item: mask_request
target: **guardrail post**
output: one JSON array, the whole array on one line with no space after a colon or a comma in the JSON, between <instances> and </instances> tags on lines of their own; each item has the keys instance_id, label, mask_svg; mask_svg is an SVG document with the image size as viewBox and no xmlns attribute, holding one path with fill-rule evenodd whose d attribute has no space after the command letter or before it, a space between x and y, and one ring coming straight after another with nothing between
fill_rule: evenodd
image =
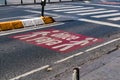
<instances>
[{"instance_id":1,"label":"guardrail post","mask_svg":"<svg viewBox=\"0 0 120 80\"><path fill-rule=\"evenodd\" d=\"M23 0L21 0L21 4L23 4Z\"/></svg>"},{"instance_id":2,"label":"guardrail post","mask_svg":"<svg viewBox=\"0 0 120 80\"><path fill-rule=\"evenodd\" d=\"M48 0L48 3L50 3L50 0Z\"/></svg>"},{"instance_id":3,"label":"guardrail post","mask_svg":"<svg viewBox=\"0 0 120 80\"><path fill-rule=\"evenodd\" d=\"M7 0L5 0L5 5L7 5Z\"/></svg>"},{"instance_id":4,"label":"guardrail post","mask_svg":"<svg viewBox=\"0 0 120 80\"><path fill-rule=\"evenodd\" d=\"M41 12L41 16L44 16L44 8L46 4L46 0L41 0L41 4L42 8Z\"/></svg>"},{"instance_id":5,"label":"guardrail post","mask_svg":"<svg viewBox=\"0 0 120 80\"><path fill-rule=\"evenodd\" d=\"M34 0L34 4L36 4L36 0Z\"/></svg>"},{"instance_id":6,"label":"guardrail post","mask_svg":"<svg viewBox=\"0 0 120 80\"><path fill-rule=\"evenodd\" d=\"M79 68L74 68L73 71L72 80L80 80Z\"/></svg>"}]
</instances>

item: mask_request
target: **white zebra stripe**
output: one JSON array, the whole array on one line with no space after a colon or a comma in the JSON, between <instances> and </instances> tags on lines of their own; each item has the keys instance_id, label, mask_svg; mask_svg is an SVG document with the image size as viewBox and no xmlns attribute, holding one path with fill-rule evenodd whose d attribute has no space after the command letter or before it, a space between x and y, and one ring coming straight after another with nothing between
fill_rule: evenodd
<instances>
[{"instance_id":1,"label":"white zebra stripe","mask_svg":"<svg viewBox=\"0 0 120 80\"><path fill-rule=\"evenodd\" d=\"M108 18L108 20L116 21L120 21L120 17L116 17L112 18Z\"/></svg>"},{"instance_id":2,"label":"white zebra stripe","mask_svg":"<svg viewBox=\"0 0 120 80\"><path fill-rule=\"evenodd\" d=\"M117 12L119 10L107 10L109 11L105 11L93 12L88 13L76 14L79 15L88 15L97 14L106 13L113 12Z\"/></svg>"},{"instance_id":3,"label":"white zebra stripe","mask_svg":"<svg viewBox=\"0 0 120 80\"><path fill-rule=\"evenodd\" d=\"M47 10L53 10L62 9L66 9L75 8L79 8L84 6L67 6L65 7L60 7L50 8L44 9Z\"/></svg>"},{"instance_id":4,"label":"white zebra stripe","mask_svg":"<svg viewBox=\"0 0 120 80\"><path fill-rule=\"evenodd\" d=\"M107 14L94 16L91 17L99 18L103 18L107 17L116 16L120 15L120 13L113 13L111 14Z\"/></svg>"},{"instance_id":5,"label":"white zebra stripe","mask_svg":"<svg viewBox=\"0 0 120 80\"><path fill-rule=\"evenodd\" d=\"M73 10L71 11L76 10L80 10L87 9L91 9L95 7L85 7L83 8L79 8L67 9L56 10L52 10L57 12L64 11L68 11Z\"/></svg>"},{"instance_id":6,"label":"white zebra stripe","mask_svg":"<svg viewBox=\"0 0 120 80\"><path fill-rule=\"evenodd\" d=\"M73 13L86 12L97 11L106 10L102 8L100 8L98 9L86 10L79 11L75 11L65 12L66 13Z\"/></svg>"},{"instance_id":7,"label":"white zebra stripe","mask_svg":"<svg viewBox=\"0 0 120 80\"><path fill-rule=\"evenodd\" d=\"M102 21L99 21L87 19L81 18L83 19L79 19L77 20L82 21L92 23L102 25L114 27L120 28L120 25L118 24L111 23Z\"/></svg>"}]
</instances>

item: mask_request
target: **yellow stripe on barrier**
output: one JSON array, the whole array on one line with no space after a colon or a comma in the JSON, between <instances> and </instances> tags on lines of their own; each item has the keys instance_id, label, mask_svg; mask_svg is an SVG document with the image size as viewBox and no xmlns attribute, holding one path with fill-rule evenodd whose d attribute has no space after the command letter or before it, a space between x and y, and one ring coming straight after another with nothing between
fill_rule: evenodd
<instances>
[{"instance_id":1,"label":"yellow stripe on barrier","mask_svg":"<svg viewBox=\"0 0 120 80\"><path fill-rule=\"evenodd\" d=\"M17 20L13 21L9 21L5 22L0 22L0 31L11 30L12 29L23 28L24 27L21 21Z\"/></svg>"},{"instance_id":2,"label":"yellow stripe on barrier","mask_svg":"<svg viewBox=\"0 0 120 80\"><path fill-rule=\"evenodd\" d=\"M41 16L40 18L45 22L43 23L47 24L55 22L55 21L52 17L46 16Z\"/></svg>"},{"instance_id":3,"label":"yellow stripe on barrier","mask_svg":"<svg viewBox=\"0 0 120 80\"><path fill-rule=\"evenodd\" d=\"M16 20L11 22L14 28L14 29L23 28L24 27L22 23L22 21Z\"/></svg>"},{"instance_id":4,"label":"yellow stripe on barrier","mask_svg":"<svg viewBox=\"0 0 120 80\"><path fill-rule=\"evenodd\" d=\"M9 22L0 22L0 31L8 30L13 29L14 29L14 28L11 23L12 22L7 21Z\"/></svg>"},{"instance_id":5,"label":"yellow stripe on barrier","mask_svg":"<svg viewBox=\"0 0 120 80\"><path fill-rule=\"evenodd\" d=\"M30 26L42 24L47 24L55 22L55 21L52 17L46 16L42 16L39 18L37 18L25 20L16 20L12 21L0 22L0 31L10 30L13 29L24 28L24 25L25 27L29 25ZM40 20L40 18L41 18L41 19Z\"/></svg>"}]
</instances>

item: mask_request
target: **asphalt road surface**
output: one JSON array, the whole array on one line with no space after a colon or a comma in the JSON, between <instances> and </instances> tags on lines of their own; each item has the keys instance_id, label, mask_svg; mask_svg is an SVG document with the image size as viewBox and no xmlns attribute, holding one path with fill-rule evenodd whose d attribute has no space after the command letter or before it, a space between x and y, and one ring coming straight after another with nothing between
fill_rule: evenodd
<instances>
[{"instance_id":1,"label":"asphalt road surface","mask_svg":"<svg viewBox=\"0 0 120 80\"><path fill-rule=\"evenodd\" d=\"M47 4L45 11L45 15L48 15L54 17L57 22L50 24L36 26L30 27L26 27L26 28L0 32L0 71L0 80L56 80L56 77L60 75L59 74L63 73L67 70L69 70L73 68L74 67L82 65L88 61L99 57L110 52L115 50L119 48L120 44L120 6L103 5L99 4L88 4L76 2L72 3L68 3L52 4ZM39 17L41 14L41 6L39 5L28 5L26 6L17 6L1 7L0 10L0 21L5 21L19 19L24 19L28 18Z\"/></svg>"}]
</instances>

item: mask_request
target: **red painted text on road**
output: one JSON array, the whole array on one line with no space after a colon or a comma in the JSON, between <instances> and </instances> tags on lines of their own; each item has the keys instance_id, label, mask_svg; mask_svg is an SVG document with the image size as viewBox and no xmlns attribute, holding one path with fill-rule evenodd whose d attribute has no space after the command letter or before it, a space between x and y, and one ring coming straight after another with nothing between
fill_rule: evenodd
<instances>
[{"instance_id":1,"label":"red painted text on road","mask_svg":"<svg viewBox=\"0 0 120 80\"><path fill-rule=\"evenodd\" d=\"M41 46L45 48L46 48L57 51L58 52L64 52L62 53L69 52L75 50L76 50L85 46L87 46L93 44L97 42L100 42L101 40L101 39L90 37L79 34L75 34L73 33L67 32L60 30L55 30L51 29L53 30L48 30L33 32L25 34L13 36L11 37L22 41L23 41L36 45Z\"/></svg>"}]
</instances>

